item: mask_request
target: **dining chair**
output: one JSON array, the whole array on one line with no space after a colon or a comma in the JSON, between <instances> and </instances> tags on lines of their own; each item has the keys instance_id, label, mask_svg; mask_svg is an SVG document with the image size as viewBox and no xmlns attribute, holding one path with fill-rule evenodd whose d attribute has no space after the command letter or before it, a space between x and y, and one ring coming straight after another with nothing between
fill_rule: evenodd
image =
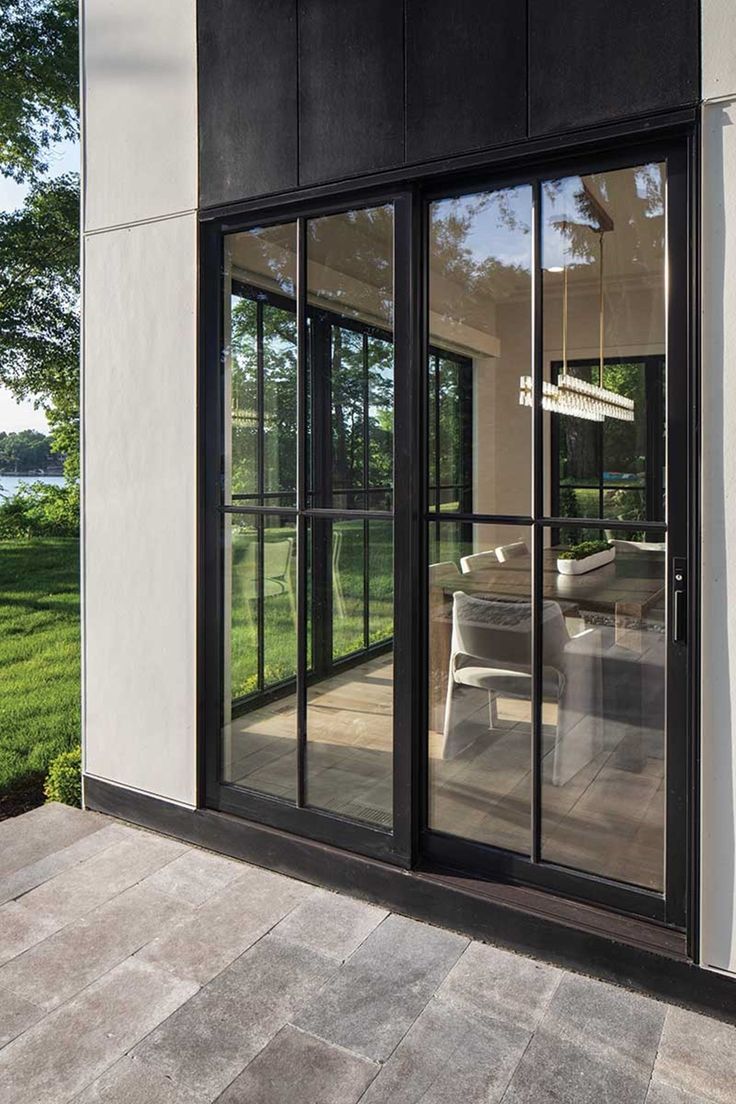
<instances>
[{"instance_id":1,"label":"dining chair","mask_svg":"<svg viewBox=\"0 0 736 1104\"><path fill-rule=\"evenodd\" d=\"M495 549L476 553L461 557L460 563L463 574L468 574L475 570L482 570L490 567L499 562Z\"/></svg>"},{"instance_id":2,"label":"dining chair","mask_svg":"<svg viewBox=\"0 0 736 1104\"><path fill-rule=\"evenodd\" d=\"M618 551L653 552L651 551L662 552L667 551L665 542L641 542L628 540L618 539L614 537L610 540L613 547Z\"/></svg>"},{"instance_id":3,"label":"dining chair","mask_svg":"<svg viewBox=\"0 0 736 1104\"><path fill-rule=\"evenodd\" d=\"M341 576L340 562L342 549L343 537L342 532L333 529L332 536L332 576L333 598L334 603L338 616L344 619L346 615L346 608Z\"/></svg>"},{"instance_id":4,"label":"dining chair","mask_svg":"<svg viewBox=\"0 0 736 1104\"><path fill-rule=\"evenodd\" d=\"M453 597L451 649L443 733L442 757L448 759L456 756L474 741L475 735L469 727L457 724L457 697L462 688L480 690L488 695L489 731L497 727L497 701L499 697L531 701L532 689L531 646L531 605L529 601L477 598L456 590ZM564 685L562 656L569 637L561 610L556 602L546 601L543 608L544 642L542 677L543 700L559 703Z\"/></svg>"},{"instance_id":5,"label":"dining chair","mask_svg":"<svg viewBox=\"0 0 736 1104\"><path fill-rule=\"evenodd\" d=\"M294 539L290 537L282 540L263 542L263 599L284 595L288 597L292 616L295 620L296 614L295 599L291 574L291 566L294 544ZM258 578L258 541L252 538L246 547L243 562L243 573L240 592L244 599L248 617L252 618L251 603L259 599Z\"/></svg>"},{"instance_id":6,"label":"dining chair","mask_svg":"<svg viewBox=\"0 0 736 1104\"><path fill-rule=\"evenodd\" d=\"M498 562L503 563L515 558L529 555L529 548L525 541L520 541L496 548L495 553Z\"/></svg>"},{"instance_id":7,"label":"dining chair","mask_svg":"<svg viewBox=\"0 0 736 1104\"><path fill-rule=\"evenodd\" d=\"M443 561L429 565L428 578L430 588L435 587L444 582L460 579L461 574L459 569L454 561Z\"/></svg>"}]
</instances>

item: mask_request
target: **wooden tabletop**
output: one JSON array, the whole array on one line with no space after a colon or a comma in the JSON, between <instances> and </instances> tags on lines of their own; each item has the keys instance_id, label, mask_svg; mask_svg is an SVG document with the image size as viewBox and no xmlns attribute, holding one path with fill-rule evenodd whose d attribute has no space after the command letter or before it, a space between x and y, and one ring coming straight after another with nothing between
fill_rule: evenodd
<instances>
[{"instance_id":1,"label":"wooden tabletop","mask_svg":"<svg viewBox=\"0 0 736 1104\"><path fill-rule=\"evenodd\" d=\"M544 597L600 613L615 612L617 605L629 605L643 609L651 607L665 593L665 554L654 550L623 552L618 550L612 563L580 575L560 575L556 568L557 553L556 549L545 549L543 557L543 583ZM443 581L443 589L446 594L459 590L471 593L508 597L529 598L531 593L531 556L523 556L463 575L456 580Z\"/></svg>"}]
</instances>

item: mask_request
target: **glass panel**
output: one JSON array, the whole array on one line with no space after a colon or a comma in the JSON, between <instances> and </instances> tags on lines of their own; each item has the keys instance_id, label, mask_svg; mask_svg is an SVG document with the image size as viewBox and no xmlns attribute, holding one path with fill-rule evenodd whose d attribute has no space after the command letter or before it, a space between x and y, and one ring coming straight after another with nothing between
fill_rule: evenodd
<instances>
[{"instance_id":1,"label":"glass panel","mask_svg":"<svg viewBox=\"0 0 736 1104\"><path fill-rule=\"evenodd\" d=\"M297 342L295 313L276 307L263 304L263 355L264 503L270 506L295 506L296 472L297 385L296 378Z\"/></svg>"},{"instance_id":2,"label":"glass panel","mask_svg":"<svg viewBox=\"0 0 736 1104\"><path fill-rule=\"evenodd\" d=\"M346 212L307 222L308 282L309 506L341 512L391 510L393 501L393 418L394 396L393 302L393 208L388 206ZM312 664L307 706L306 794L309 805L355 820L390 827L392 822L393 671L392 659L393 605L393 527L391 521L349 516L311 516L309 523Z\"/></svg>"},{"instance_id":3,"label":"glass panel","mask_svg":"<svg viewBox=\"0 0 736 1104\"><path fill-rule=\"evenodd\" d=\"M556 611L543 625L543 639L552 677L546 691L542 774L542 855L545 860L659 891L664 883L666 586L664 547L633 532L614 535L611 562L581 575L558 573L558 547L544 549L544 591L547 607Z\"/></svg>"},{"instance_id":4,"label":"glass panel","mask_svg":"<svg viewBox=\"0 0 736 1104\"><path fill-rule=\"evenodd\" d=\"M366 523L362 520L341 520L325 523L331 534L330 545L332 576L332 657L337 659L362 650L366 647L366 617L367 613L366 594Z\"/></svg>"},{"instance_id":5,"label":"glass panel","mask_svg":"<svg viewBox=\"0 0 736 1104\"><path fill-rule=\"evenodd\" d=\"M429 360L429 506L444 512L471 512L473 503L473 448L472 427L473 405L473 368L471 359L431 353Z\"/></svg>"},{"instance_id":6,"label":"glass panel","mask_svg":"<svg viewBox=\"0 0 736 1104\"><path fill-rule=\"evenodd\" d=\"M229 364L231 372L231 405L225 416L230 423L231 443L229 474L230 499L258 502L258 468L259 464L258 367L258 330L259 308L254 300L232 294L231 299L231 335Z\"/></svg>"},{"instance_id":7,"label":"glass panel","mask_svg":"<svg viewBox=\"0 0 736 1104\"><path fill-rule=\"evenodd\" d=\"M295 683L296 661L296 576L295 563L296 531L293 517L228 515L224 518L225 598L227 637L225 644L225 714L223 726L224 780L282 797L294 797L296 761L296 706Z\"/></svg>"},{"instance_id":8,"label":"glass panel","mask_svg":"<svg viewBox=\"0 0 736 1104\"><path fill-rule=\"evenodd\" d=\"M429 611L429 825L434 829L528 854L530 835L531 765L531 532L527 527L443 522L430 524Z\"/></svg>"},{"instance_id":9,"label":"glass panel","mask_svg":"<svg viewBox=\"0 0 736 1104\"><path fill-rule=\"evenodd\" d=\"M609 172L545 181L542 186L544 335L545 431L549 461L546 471L545 510L550 516L569 517L592 516L628 521L664 521L666 277L665 260L665 165L651 164Z\"/></svg>"},{"instance_id":10,"label":"glass panel","mask_svg":"<svg viewBox=\"0 0 736 1104\"><path fill-rule=\"evenodd\" d=\"M341 213L308 221L308 302L310 333L308 367L311 504L320 508L385 510L391 508L393 476L393 207L384 206Z\"/></svg>"},{"instance_id":11,"label":"glass panel","mask_svg":"<svg viewBox=\"0 0 736 1104\"><path fill-rule=\"evenodd\" d=\"M393 462L394 371L392 343L376 336L366 336L368 403L367 425L368 429L368 508L390 510L392 506Z\"/></svg>"},{"instance_id":12,"label":"glass panel","mask_svg":"<svg viewBox=\"0 0 736 1104\"><path fill-rule=\"evenodd\" d=\"M296 320L295 316L296 232L294 222L280 226L255 229L225 237L225 290L224 313L225 341L224 417L225 425L224 498L225 503L295 507L296 467Z\"/></svg>"},{"instance_id":13,"label":"glass panel","mask_svg":"<svg viewBox=\"0 0 736 1104\"><path fill-rule=\"evenodd\" d=\"M307 708L307 803L351 819L391 827L392 818L393 693L392 632L393 610L393 525L388 521L314 519L310 521L314 593L312 624L314 663ZM331 574L332 586L323 584L320 564ZM350 655L348 662L336 667L331 660ZM371 571L366 577L365 564Z\"/></svg>"},{"instance_id":14,"label":"glass panel","mask_svg":"<svg viewBox=\"0 0 736 1104\"><path fill-rule=\"evenodd\" d=\"M332 341L331 358L332 486L332 505L338 508L365 508L366 462L367 369L365 361L364 335L333 324L330 328Z\"/></svg>"},{"instance_id":15,"label":"glass panel","mask_svg":"<svg viewBox=\"0 0 736 1104\"><path fill-rule=\"evenodd\" d=\"M529 515L531 508L531 421L529 408L520 404L520 379L531 375L531 187L525 186L443 200L430 204L428 412L429 416L429 507L467 512Z\"/></svg>"},{"instance_id":16,"label":"glass panel","mask_svg":"<svg viewBox=\"0 0 736 1104\"><path fill-rule=\"evenodd\" d=\"M366 522L368 543L368 638L369 644L373 646L390 641L393 635L393 523L386 521L372 520Z\"/></svg>"}]
</instances>

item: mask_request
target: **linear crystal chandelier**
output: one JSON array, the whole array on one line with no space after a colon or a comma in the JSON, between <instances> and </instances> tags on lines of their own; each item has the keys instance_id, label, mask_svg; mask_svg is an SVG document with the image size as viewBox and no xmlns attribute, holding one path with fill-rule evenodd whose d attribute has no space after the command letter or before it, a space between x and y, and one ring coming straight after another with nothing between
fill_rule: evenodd
<instances>
[{"instance_id":1,"label":"linear crystal chandelier","mask_svg":"<svg viewBox=\"0 0 736 1104\"><path fill-rule=\"evenodd\" d=\"M562 373L556 385L548 381L542 381L542 409L554 413L602 423L606 417L630 422L634 420L634 405L633 401L607 389L574 377L567 373ZM530 408L533 404L533 381L531 376L522 376L520 382L519 404Z\"/></svg>"},{"instance_id":2,"label":"linear crystal chandelier","mask_svg":"<svg viewBox=\"0 0 736 1104\"><path fill-rule=\"evenodd\" d=\"M549 268L549 272L563 272L562 351L562 369L556 384L549 381L542 381L541 409L558 414L602 423L607 418L634 422L635 406L632 400L604 387L604 233L613 229L613 220L583 184L587 197L599 211L599 359L597 384L577 378L568 372L567 342L568 318L568 266ZM533 407L533 380L531 376L521 376L520 381L519 403L523 406ZM567 226L566 222L562 224L563 233Z\"/></svg>"}]
</instances>

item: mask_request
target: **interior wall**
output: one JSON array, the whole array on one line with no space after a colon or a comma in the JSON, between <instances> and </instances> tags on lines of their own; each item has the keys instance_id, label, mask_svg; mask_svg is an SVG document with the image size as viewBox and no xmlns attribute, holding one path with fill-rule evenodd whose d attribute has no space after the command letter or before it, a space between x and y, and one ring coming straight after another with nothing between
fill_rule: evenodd
<instances>
[{"instance_id":1,"label":"interior wall","mask_svg":"<svg viewBox=\"0 0 736 1104\"><path fill-rule=\"evenodd\" d=\"M496 330L500 346L500 357L474 358L474 477L473 502L476 513L531 514L531 410L519 405L519 380L522 375L531 375L531 306L528 301L496 305Z\"/></svg>"},{"instance_id":2,"label":"interior wall","mask_svg":"<svg viewBox=\"0 0 736 1104\"><path fill-rule=\"evenodd\" d=\"M519 406L519 377L532 374L530 347L530 304L517 302L497 306L496 330L500 346L500 357L474 359L474 505L478 512L508 514L531 513L531 409ZM640 356L664 353L664 294L660 289L640 289L614 302L617 297L612 294L607 305L609 316L605 333L605 356ZM568 360L597 358L599 354L599 330L597 289L591 289L588 294L570 293L568 310ZM551 376L551 363L562 359L562 298L558 293L545 295L545 326L543 359L547 379ZM545 416L546 472L549 476L549 417ZM550 513L550 482L545 479L546 512Z\"/></svg>"},{"instance_id":3,"label":"interior wall","mask_svg":"<svg viewBox=\"0 0 736 1104\"><path fill-rule=\"evenodd\" d=\"M83 190L82 521L83 676L83 745L86 774L192 806L196 800L196 595L197 239L196 0L125 0L84 0L82 11Z\"/></svg>"},{"instance_id":4,"label":"interior wall","mask_svg":"<svg viewBox=\"0 0 736 1104\"><path fill-rule=\"evenodd\" d=\"M703 66L702 195L701 257L702 271L702 405L701 636L701 960L705 966L736 973L736 669L736 606L731 600L736 589L736 432L736 276L736 34L731 0L703 0Z\"/></svg>"}]
</instances>

